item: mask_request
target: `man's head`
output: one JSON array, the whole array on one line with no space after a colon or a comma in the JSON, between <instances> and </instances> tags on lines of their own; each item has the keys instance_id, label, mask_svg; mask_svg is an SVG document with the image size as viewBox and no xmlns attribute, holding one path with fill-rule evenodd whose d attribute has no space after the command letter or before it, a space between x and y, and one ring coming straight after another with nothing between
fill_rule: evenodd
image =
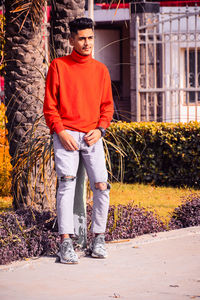
<instances>
[{"instance_id":1,"label":"man's head","mask_svg":"<svg viewBox=\"0 0 200 300\"><path fill-rule=\"evenodd\" d=\"M88 18L77 18L70 22L69 21L70 35L70 43L79 54L86 56L91 54L93 49L94 43L94 24L92 20Z\"/></svg>"}]
</instances>

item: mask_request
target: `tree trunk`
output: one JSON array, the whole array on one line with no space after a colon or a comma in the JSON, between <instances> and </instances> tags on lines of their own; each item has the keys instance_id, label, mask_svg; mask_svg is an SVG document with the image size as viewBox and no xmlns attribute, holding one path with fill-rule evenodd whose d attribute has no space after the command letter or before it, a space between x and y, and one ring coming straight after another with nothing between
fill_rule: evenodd
<instances>
[{"instance_id":1,"label":"tree trunk","mask_svg":"<svg viewBox=\"0 0 200 300\"><path fill-rule=\"evenodd\" d=\"M84 16L84 11L85 1L83 0L77 1L79 0L55 0L57 1L52 0L51 21L51 34L50 32L51 39L50 37L51 43L51 54L52 52L54 58L57 57L63 56L69 54L70 50L69 42L68 37L69 39L69 30L68 23L75 18Z\"/></svg>"},{"instance_id":2,"label":"tree trunk","mask_svg":"<svg viewBox=\"0 0 200 300\"><path fill-rule=\"evenodd\" d=\"M45 168L43 168L42 161L37 160L44 148L38 149L37 146L41 136L45 136L48 132L42 117L44 92L45 81L44 74L44 43L42 33L42 19L33 27L30 13L23 24L25 14L18 13L12 13L14 0L5 0L5 15L6 19L5 32L5 38L6 42L5 47L6 59L5 74L5 101L7 108L6 114L8 121L7 127L10 152L12 158L13 172L12 176L13 180L12 186L13 200L14 208L23 207L28 205L32 205L39 209L49 207L49 200L47 196L49 192L48 188L44 183L44 176Z\"/></svg>"}]
</instances>

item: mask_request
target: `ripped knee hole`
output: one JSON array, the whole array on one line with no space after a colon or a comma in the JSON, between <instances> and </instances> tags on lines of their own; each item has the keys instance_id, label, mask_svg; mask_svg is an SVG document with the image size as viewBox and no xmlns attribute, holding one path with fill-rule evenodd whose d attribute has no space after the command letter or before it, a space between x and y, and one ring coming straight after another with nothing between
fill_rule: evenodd
<instances>
[{"instance_id":1,"label":"ripped knee hole","mask_svg":"<svg viewBox=\"0 0 200 300\"><path fill-rule=\"evenodd\" d=\"M106 191L104 190L110 189L110 184L106 182L99 182L95 183L95 189L97 189L101 191Z\"/></svg>"},{"instance_id":2,"label":"ripped knee hole","mask_svg":"<svg viewBox=\"0 0 200 300\"><path fill-rule=\"evenodd\" d=\"M72 181L77 177L73 176L69 176L68 175L60 177L60 181L63 182Z\"/></svg>"}]
</instances>

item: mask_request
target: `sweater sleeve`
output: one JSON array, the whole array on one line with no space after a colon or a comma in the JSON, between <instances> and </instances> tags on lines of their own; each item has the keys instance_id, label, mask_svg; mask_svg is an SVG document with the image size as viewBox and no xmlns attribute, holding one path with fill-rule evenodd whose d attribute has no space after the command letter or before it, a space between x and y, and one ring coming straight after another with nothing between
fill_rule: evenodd
<instances>
[{"instance_id":1,"label":"sweater sleeve","mask_svg":"<svg viewBox=\"0 0 200 300\"><path fill-rule=\"evenodd\" d=\"M63 123L58 111L59 101L59 81L57 68L55 60L51 63L51 64L49 68L46 80L45 95L44 101L43 112L45 117L46 123L49 128L51 133L55 132L58 133L64 129Z\"/></svg>"},{"instance_id":2,"label":"sweater sleeve","mask_svg":"<svg viewBox=\"0 0 200 300\"><path fill-rule=\"evenodd\" d=\"M111 81L108 69L106 67L105 71L105 75L104 80L102 97L101 102L100 113L100 117L97 128L98 127L103 127L105 130L110 124L111 119L112 121L114 111L114 107L112 94Z\"/></svg>"}]
</instances>

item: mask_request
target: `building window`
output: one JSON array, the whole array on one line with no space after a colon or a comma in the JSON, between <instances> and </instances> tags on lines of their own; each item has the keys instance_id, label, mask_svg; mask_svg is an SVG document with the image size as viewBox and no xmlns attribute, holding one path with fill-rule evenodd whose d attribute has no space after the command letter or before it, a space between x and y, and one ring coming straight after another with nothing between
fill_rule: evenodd
<instances>
[{"instance_id":1,"label":"building window","mask_svg":"<svg viewBox=\"0 0 200 300\"><path fill-rule=\"evenodd\" d=\"M185 73L185 86L187 90L186 91L186 104L195 104L196 102L200 103L200 53L200 49L185 49L184 57Z\"/></svg>"}]
</instances>

